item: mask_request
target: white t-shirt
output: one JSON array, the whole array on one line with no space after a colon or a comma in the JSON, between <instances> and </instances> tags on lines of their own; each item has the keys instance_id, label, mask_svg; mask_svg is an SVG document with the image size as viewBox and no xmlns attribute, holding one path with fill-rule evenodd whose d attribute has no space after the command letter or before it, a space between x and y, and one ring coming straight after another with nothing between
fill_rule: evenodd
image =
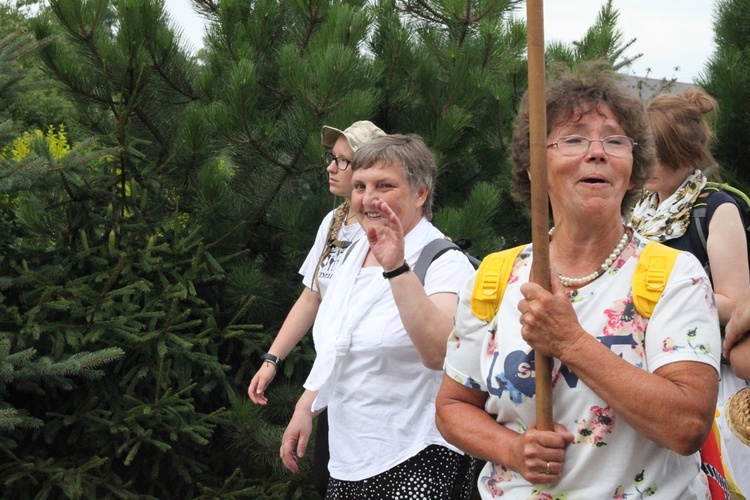
<instances>
[{"instance_id":1,"label":"white t-shirt","mask_svg":"<svg viewBox=\"0 0 750 500\"><path fill-rule=\"evenodd\" d=\"M340 265L349 246L364 235L364 231L358 222L350 225L342 224L337 234L337 240L344 242L344 246L334 246L329 255L325 257L318 271L318 282L323 297L336 269ZM336 210L336 208L326 215L318 229L314 244L298 272L303 276L303 284L314 291L318 290L313 280L316 267L325 247L331 222Z\"/></svg>"},{"instance_id":2,"label":"white t-shirt","mask_svg":"<svg viewBox=\"0 0 750 500\"><path fill-rule=\"evenodd\" d=\"M478 487L482 499L504 498L630 499L648 497L654 499L705 499L707 494L706 478L700 471L699 454L681 456L647 439L618 417L612 408L556 358L553 369L553 420L565 426L576 438L566 449L564 466L560 481L553 485L530 485L520 474L488 462L479 476ZM649 320L637 314L632 301L632 278L640 252L647 241L636 235L618 260L607 273L571 294L571 302L583 328L627 361L652 373L660 367L673 362L694 361L710 364L718 370L721 345L716 308L710 283L696 259L686 252L680 253L661 298ZM536 422L535 381L533 376L534 352L520 335L520 314L516 306L522 297L520 285L530 280L531 255L528 248L518 257L497 316L497 331L493 336L487 323L475 317L471 311L472 277L461 290L454 331L449 339L445 367L448 376L470 387L489 393L485 408L499 423L516 432L522 432Z\"/></svg>"},{"instance_id":3,"label":"white t-shirt","mask_svg":"<svg viewBox=\"0 0 750 500\"><path fill-rule=\"evenodd\" d=\"M342 480L353 481L365 479L385 471L415 455L432 443L452 448L440 435L435 425L435 400L442 377L442 371L428 369L421 362L417 351L404 328L390 288L382 275L383 268L376 266L352 269L356 276L352 291L337 306L343 324L354 323L346 354L337 358L328 384L332 386L328 403L330 457L329 468L332 477ZM449 251L434 261L426 273L425 290L428 296L442 292L456 293L474 270L467 257L458 251ZM414 260L426 243L443 235L424 219L406 237L407 256ZM345 275L338 275L334 287L339 287ZM411 251L413 240L418 237L420 246ZM374 290L383 290L373 298ZM325 300L334 300L330 293Z\"/></svg>"}]
</instances>

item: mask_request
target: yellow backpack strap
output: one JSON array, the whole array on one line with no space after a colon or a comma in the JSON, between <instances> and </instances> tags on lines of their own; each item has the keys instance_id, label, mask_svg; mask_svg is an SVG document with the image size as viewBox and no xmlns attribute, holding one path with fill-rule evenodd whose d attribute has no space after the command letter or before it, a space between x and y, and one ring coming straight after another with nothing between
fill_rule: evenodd
<instances>
[{"instance_id":1,"label":"yellow backpack strap","mask_svg":"<svg viewBox=\"0 0 750 500\"><path fill-rule=\"evenodd\" d=\"M671 273L679 251L656 242L649 242L641 252L633 278L633 300L636 311L645 318L650 318L656 305L662 294Z\"/></svg>"},{"instance_id":2,"label":"yellow backpack strap","mask_svg":"<svg viewBox=\"0 0 750 500\"><path fill-rule=\"evenodd\" d=\"M472 311L476 317L489 322L493 319L498 308L518 254L528 245L522 245L517 247L493 253L485 257L480 265L476 274L471 301Z\"/></svg>"}]
</instances>

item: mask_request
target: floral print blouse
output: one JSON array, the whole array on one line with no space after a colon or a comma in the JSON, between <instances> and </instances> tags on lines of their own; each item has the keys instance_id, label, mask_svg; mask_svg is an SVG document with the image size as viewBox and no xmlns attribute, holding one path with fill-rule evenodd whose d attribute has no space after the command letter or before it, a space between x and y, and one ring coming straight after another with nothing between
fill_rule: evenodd
<instances>
[{"instance_id":1,"label":"floral print blouse","mask_svg":"<svg viewBox=\"0 0 750 500\"><path fill-rule=\"evenodd\" d=\"M553 485L531 485L516 472L488 462L479 476L478 487L482 499L572 499L707 498L706 477L701 473L699 455L681 456L643 437L618 416L614 410L556 358L553 367L553 420L565 426L576 437L566 450L565 462L560 481ZM697 361L719 367L720 335L713 293L705 273L692 255L682 252L678 257L663 294L650 319L643 318L633 306L632 281L639 254L648 241L636 234L618 260L604 275L570 294L570 300L584 329L628 362L650 372L672 362ZM520 433L536 422L535 403L534 352L521 336L517 304L521 298L520 285L530 280L532 254L530 245L518 257L495 319L490 324L475 317L471 311L472 277L460 294L454 330L449 339L445 365L447 375L466 386L488 393L485 408L501 425Z\"/></svg>"}]
</instances>

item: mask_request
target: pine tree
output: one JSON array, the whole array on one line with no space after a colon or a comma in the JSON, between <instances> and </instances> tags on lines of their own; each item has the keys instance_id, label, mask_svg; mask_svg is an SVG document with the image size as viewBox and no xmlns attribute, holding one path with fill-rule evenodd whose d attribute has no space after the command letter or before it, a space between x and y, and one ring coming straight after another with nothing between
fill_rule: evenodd
<instances>
[{"instance_id":1,"label":"pine tree","mask_svg":"<svg viewBox=\"0 0 750 500\"><path fill-rule=\"evenodd\" d=\"M254 482L265 485L267 494L285 498L315 498L308 474L293 475L284 470L278 458L280 439L314 355L309 337L285 362L285 378L276 377L267 408L252 405L244 394L251 377L260 365L259 356L268 349L285 315L300 292L298 268L310 247L321 219L336 204L328 190L323 162L320 129L325 124L343 128L357 120L370 119L382 126L376 115L382 96L374 83L380 71L372 58L362 51L375 14L373 7L366 2L330 2L326 0L292 2L228 0L217 5L215 14L218 22L208 34L204 57L206 64L200 87L209 102L216 143L215 155L223 157L233 171L232 188L239 198L231 210L222 210L216 228L224 233L229 225L240 228L236 240L250 250L249 258L236 266L228 294L235 302L254 301L245 314L265 327L262 335L249 341L234 366L234 380L243 391L241 399L235 402L228 434L235 445L225 460L241 464L243 472ZM309 467L310 452L302 462L303 471ZM250 288L265 284L262 290Z\"/></svg>"},{"instance_id":2,"label":"pine tree","mask_svg":"<svg viewBox=\"0 0 750 500\"><path fill-rule=\"evenodd\" d=\"M528 224L522 210L511 201L508 182L510 165L507 160L513 121L526 84L525 66L522 57L525 47L525 27L510 17L516 2L475 2L468 7L449 2L398 2L383 0L377 6L378 18L370 49L383 69L377 84L385 97L379 112L387 132L419 133L438 157L439 177L436 193L437 208L435 223L452 238L468 238L473 244L469 252L482 256L511 242L526 238Z\"/></svg>"},{"instance_id":3,"label":"pine tree","mask_svg":"<svg viewBox=\"0 0 750 500\"><path fill-rule=\"evenodd\" d=\"M715 157L727 174L726 179L750 193L750 175L747 171L747 166L750 156L747 146L750 141L750 115L748 111L750 104L750 0L725 0L717 3L714 27L716 46L716 51L710 58L697 83L718 101L719 105L718 119L714 123L716 138Z\"/></svg>"},{"instance_id":4,"label":"pine tree","mask_svg":"<svg viewBox=\"0 0 750 500\"><path fill-rule=\"evenodd\" d=\"M471 239L476 256L528 239L528 219L510 199L508 149L518 102L526 87L525 27L511 15L521 3L480 1L467 6L444 1L345 0L194 2L212 22L200 60L188 58L180 48L159 2L144 0L53 0L49 6L56 20L41 18L32 23L37 40L59 35L40 52L47 70L75 101L75 113L70 118L97 142L77 144L65 159L65 170L39 173L45 189L28 189L15 205L6 207L11 219L6 240L15 246L16 264L2 267L0 277L22 292L4 295L5 322L17 331L20 353L54 356L121 349L125 356L99 368L101 377L84 383L67 378L42 394L25 397L22 407L43 426L38 433L19 432L12 462L0 471L5 496L22 498L32 486L45 496L195 498L315 498L307 473L289 474L277 459L280 439L315 353L308 337L292 354L269 392L268 407L252 406L244 391L301 287L297 270L311 244L320 219L336 204L327 189L319 131L324 124L342 128L357 120L370 119L390 133L420 133L436 153L439 164L435 224L451 237ZM615 29L601 29L580 44L581 53L619 60L621 46ZM601 22L613 28L616 15Z\"/></svg>"},{"instance_id":5,"label":"pine tree","mask_svg":"<svg viewBox=\"0 0 750 500\"><path fill-rule=\"evenodd\" d=\"M215 11L219 22L211 28L205 53L210 77L205 93L215 95L221 104L214 121L228 127L221 132L232 149L232 159L240 175L248 175L248 181L237 187L249 190L255 177L259 192L248 191L247 200L266 200L261 194L277 187L279 195L268 217L252 221L257 231L266 223L281 246L279 251L262 252L267 240L253 241L253 248L265 256L275 254L300 263L308 245L298 245L301 230L310 238L318 221L332 204L318 201L331 199L322 180L322 166L315 161L322 151L318 132L323 123L343 127L358 119L371 119L389 133L419 133L438 156L439 168L435 222L448 236L472 240L471 252L481 256L508 245L529 240L529 222L523 210L511 201L508 150L518 103L526 87L525 26L510 16L518 2L473 2L467 12L466 5L440 1L401 2L383 0L375 4L312 1L304 4L221 2ZM246 402L236 407L236 441L249 444L244 453L278 473L278 441L313 355L307 338L285 367L289 382L277 380L269 391L271 400L267 408L256 408ZM616 26L617 16L609 10L597 31L579 44L583 53L628 65ZM270 335L247 354L254 362L241 380L247 381L257 366L258 357L270 344L276 329L266 321ZM287 280L298 282L294 273L286 273ZM300 487L292 483L289 490L300 493ZM286 252L293 247L298 255Z\"/></svg>"}]
</instances>

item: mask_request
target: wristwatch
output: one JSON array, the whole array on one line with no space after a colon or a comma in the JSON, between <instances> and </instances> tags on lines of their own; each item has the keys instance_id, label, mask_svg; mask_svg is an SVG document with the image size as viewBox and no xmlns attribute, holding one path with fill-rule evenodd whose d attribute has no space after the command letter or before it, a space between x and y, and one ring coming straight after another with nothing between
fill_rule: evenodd
<instances>
[{"instance_id":1,"label":"wristwatch","mask_svg":"<svg viewBox=\"0 0 750 500\"><path fill-rule=\"evenodd\" d=\"M396 269L389 271L385 271L382 273L384 278L389 279L396 277L406 272L411 270L411 268L406 260L404 260L404 264Z\"/></svg>"},{"instance_id":2,"label":"wristwatch","mask_svg":"<svg viewBox=\"0 0 750 500\"><path fill-rule=\"evenodd\" d=\"M266 361L271 363L276 367L277 371L280 370L281 367L283 363L282 359L276 356L269 353L265 353L261 355L261 359L263 362L267 362Z\"/></svg>"}]
</instances>

